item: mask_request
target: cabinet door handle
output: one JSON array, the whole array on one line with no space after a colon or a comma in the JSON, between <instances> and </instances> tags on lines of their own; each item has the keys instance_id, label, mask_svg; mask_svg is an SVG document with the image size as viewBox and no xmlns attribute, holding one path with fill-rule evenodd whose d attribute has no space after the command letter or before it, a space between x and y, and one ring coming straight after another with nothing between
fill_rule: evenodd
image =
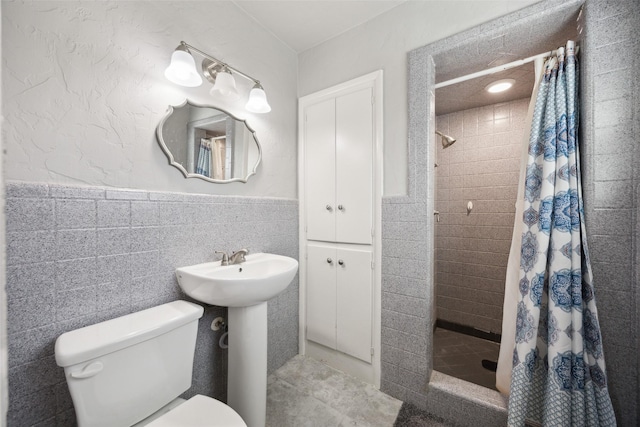
<instances>
[{"instance_id":1,"label":"cabinet door handle","mask_svg":"<svg viewBox=\"0 0 640 427\"><path fill-rule=\"evenodd\" d=\"M338 210L343 211L344 211L344 206L342 205L338 205Z\"/></svg>"},{"instance_id":2,"label":"cabinet door handle","mask_svg":"<svg viewBox=\"0 0 640 427\"><path fill-rule=\"evenodd\" d=\"M338 263L341 267L342 266L344 265L344 261L340 259L339 261L338 259Z\"/></svg>"},{"instance_id":3,"label":"cabinet door handle","mask_svg":"<svg viewBox=\"0 0 640 427\"><path fill-rule=\"evenodd\" d=\"M332 258L327 258L327 263L332 264L333 262Z\"/></svg>"},{"instance_id":4,"label":"cabinet door handle","mask_svg":"<svg viewBox=\"0 0 640 427\"><path fill-rule=\"evenodd\" d=\"M333 210L332 206L328 204L326 206L326 210L330 212Z\"/></svg>"}]
</instances>

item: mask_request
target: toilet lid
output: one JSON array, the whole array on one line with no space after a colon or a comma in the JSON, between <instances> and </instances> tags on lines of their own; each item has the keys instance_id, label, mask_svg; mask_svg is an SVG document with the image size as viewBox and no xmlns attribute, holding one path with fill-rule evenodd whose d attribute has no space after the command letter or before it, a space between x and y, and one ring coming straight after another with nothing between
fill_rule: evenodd
<instances>
[{"instance_id":1,"label":"toilet lid","mask_svg":"<svg viewBox=\"0 0 640 427\"><path fill-rule=\"evenodd\" d=\"M237 412L222 402L207 396L200 395L196 395L147 425L147 427L247 427L245 423Z\"/></svg>"}]
</instances>

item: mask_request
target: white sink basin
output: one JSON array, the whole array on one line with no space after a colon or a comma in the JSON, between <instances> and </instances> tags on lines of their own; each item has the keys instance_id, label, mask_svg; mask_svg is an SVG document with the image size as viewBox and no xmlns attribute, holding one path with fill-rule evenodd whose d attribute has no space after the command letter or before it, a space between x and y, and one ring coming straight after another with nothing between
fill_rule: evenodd
<instances>
[{"instance_id":1,"label":"white sink basin","mask_svg":"<svg viewBox=\"0 0 640 427\"><path fill-rule=\"evenodd\" d=\"M298 267L297 260L284 256L266 253L258 253L246 255L246 261L241 264L222 266L220 261L199 264L175 269L179 285L187 295L201 302L219 306L234 307L242 307L255 305L265 302L279 294L287 288L296 274Z\"/></svg>"}]
</instances>

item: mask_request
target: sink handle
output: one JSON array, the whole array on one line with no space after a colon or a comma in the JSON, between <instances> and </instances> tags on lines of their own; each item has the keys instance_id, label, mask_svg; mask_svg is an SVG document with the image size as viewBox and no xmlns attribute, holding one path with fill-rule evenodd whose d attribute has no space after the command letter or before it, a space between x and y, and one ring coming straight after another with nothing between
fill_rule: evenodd
<instances>
[{"instance_id":1,"label":"sink handle","mask_svg":"<svg viewBox=\"0 0 640 427\"><path fill-rule=\"evenodd\" d=\"M241 263L246 261L245 256L249 253L249 249L244 248L237 251L233 252L231 256L229 258L229 264L233 264L232 265Z\"/></svg>"},{"instance_id":2,"label":"sink handle","mask_svg":"<svg viewBox=\"0 0 640 427\"><path fill-rule=\"evenodd\" d=\"M216 254L222 254L222 258L221 263L222 266L225 266L229 264L229 258L226 252L224 251L215 251Z\"/></svg>"}]
</instances>

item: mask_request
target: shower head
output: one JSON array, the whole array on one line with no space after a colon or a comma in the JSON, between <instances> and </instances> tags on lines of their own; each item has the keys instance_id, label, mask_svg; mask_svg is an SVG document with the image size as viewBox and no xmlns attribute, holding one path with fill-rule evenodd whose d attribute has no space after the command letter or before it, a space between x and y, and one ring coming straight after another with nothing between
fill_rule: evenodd
<instances>
[{"instance_id":1,"label":"shower head","mask_svg":"<svg viewBox=\"0 0 640 427\"><path fill-rule=\"evenodd\" d=\"M441 142L444 150L450 146L456 142L456 139L450 136L444 134L436 130L435 133L441 136L442 137Z\"/></svg>"}]
</instances>

